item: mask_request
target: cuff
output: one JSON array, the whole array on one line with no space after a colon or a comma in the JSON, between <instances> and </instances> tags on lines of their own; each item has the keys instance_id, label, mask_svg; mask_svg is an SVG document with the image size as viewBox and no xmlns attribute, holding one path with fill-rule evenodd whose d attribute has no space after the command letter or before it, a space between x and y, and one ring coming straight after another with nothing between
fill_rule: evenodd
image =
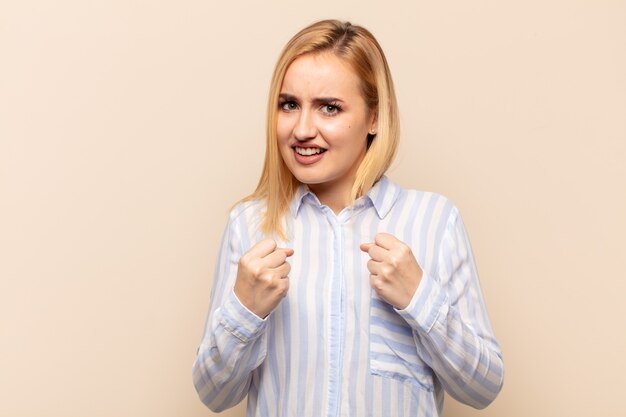
<instances>
[{"instance_id":1,"label":"cuff","mask_svg":"<svg viewBox=\"0 0 626 417\"><path fill-rule=\"evenodd\" d=\"M244 306L235 295L234 290L231 290L221 310L221 323L227 331L245 343L257 338L262 334L266 324L266 320L260 318L253 313Z\"/></svg>"},{"instance_id":2,"label":"cuff","mask_svg":"<svg viewBox=\"0 0 626 417\"><path fill-rule=\"evenodd\" d=\"M448 297L439 284L434 278L429 275L424 274L422 279L415 293L407 307L401 310L396 309L397 313L402 316L413 329L419 332L425 333L429 333L439 317L445 317L449 308Z\"/></svg>"}]
</instances>

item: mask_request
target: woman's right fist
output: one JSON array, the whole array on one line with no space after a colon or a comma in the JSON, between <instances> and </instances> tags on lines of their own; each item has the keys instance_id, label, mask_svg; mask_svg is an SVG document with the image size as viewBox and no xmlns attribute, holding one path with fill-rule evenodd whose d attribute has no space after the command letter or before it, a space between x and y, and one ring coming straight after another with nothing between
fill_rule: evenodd
<instances>
[{"instance_id":1,"label":"woman's right fist","mask_svg":"<svg viewBox=\"0 0 626 417\"><path fill-rule=\"evenodd\" d=\"M238 266L237 277L234 288L235 295L246 308L261 318L266 318L287 293L289 286L288 275L291 269L290 264L286 261L288 257L293 255L293 249L287 248L278 248L276 242L270 239L265 239L256 244L240 258Z\"/></svg>"}]
</instances>

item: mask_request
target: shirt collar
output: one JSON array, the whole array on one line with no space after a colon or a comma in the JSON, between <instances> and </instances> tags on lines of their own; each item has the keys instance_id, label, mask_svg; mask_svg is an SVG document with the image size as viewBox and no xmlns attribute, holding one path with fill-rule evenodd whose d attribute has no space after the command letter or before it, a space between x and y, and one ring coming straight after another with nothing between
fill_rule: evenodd
<instances>
[{"instance_id":1,"label":"shirt collar","mask_svg":"<svg viewBox=\"0 0 626 417\"><path fill-rule=\"evenodd\" d=\"M368 192L366 196L358 199L354 204L357 205L369 202L373 205L380 219L385 217L391 209L397 200L401 191L401 187L389 180L386 176L382 176L372 187ZM290 206L292 216L296 217L306 198L320 206L319 200L306 184L301 184L296 191Z\"/></svg>"},{"instance_id":2,"label":"shirt collar","mask_svg":"<svg viewBox=\"0 0 626 417\"><path fill-rule=\"evenodd\" d=\"M298 213L304 199L307 195L314 194L310 190L306 184L301 184L297 189L293 199L291 203L291 207L292 217L296 217Z\"/></svg>"},{"instance_id":3,"label":"shirt collar","mask_svg":"<svg viewBox=\"0 0 626 417\"><path fill-rule=\"evenodd\" d=\"M400 186L389 180L386 176L382 176L379 181L374 184L367 194L367 196L374 206L380 219L382 219L387 215L399 197L402 190Z\"/></svg>"}]
</instances>

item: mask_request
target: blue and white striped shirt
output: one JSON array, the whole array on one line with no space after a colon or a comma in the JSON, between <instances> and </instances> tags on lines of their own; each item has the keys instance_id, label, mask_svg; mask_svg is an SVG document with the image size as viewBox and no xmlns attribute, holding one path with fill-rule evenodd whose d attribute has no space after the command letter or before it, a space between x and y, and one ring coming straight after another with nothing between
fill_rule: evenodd
<instances>
[{"instance_id":1,"label":"blue and white striped shirt","mask_svg":"<svg viewBox=\"0 0 626 417\"><path fill-rule=\"evenodd\" d=\"M490 327L469 242L457 208L443 196L434 193L405 190L383 176L366 195L337 215L304 186L300 187L286 216L286 225L290 238L278 246L293 248L288 294L266 319L260 319L241 304L233 292L239 258L265 236L258 230L263 205L257 201L241 203L232 210L220 249L206 327L193 368L193 380L200 397L207 406L216 411L232 407L248 395L247 416L376 416L421 417L442 415L444 389L459 401L478 408L485 407L496 397L503 383L503 364L499 346ZM367 267L368 255L359 249L360 243L373 242L378 231L390 233L410 247L423 271L423 277L409 305L403 310L396 309L379 298L371 286Z\"/></svg>"}]
</instances>

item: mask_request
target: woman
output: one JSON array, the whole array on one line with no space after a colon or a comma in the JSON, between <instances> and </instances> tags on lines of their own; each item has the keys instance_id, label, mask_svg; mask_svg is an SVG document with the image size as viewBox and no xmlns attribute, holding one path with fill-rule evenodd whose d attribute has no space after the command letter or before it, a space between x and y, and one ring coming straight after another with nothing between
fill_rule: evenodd
<instances>
[{"instance_id":1,"label":"woman","mask_svg":"<svg viewBox=\"0 0 626 417\"><path fill-rule=\"evenodd\" d=\"M232 209L220 250L206 328L193 369L194 383L202 401L215 412L234 406L248 394L247 416L439 416L442 411L444 389L459 400L476 408L486 407L497 395L504 379L500 349L489 324L472 255L458 209L444 197L436 194L403 189L384 176L395 154L399 133L397 105L391 77L383 52L373 36L362 27L336 21L321 21L302 30L288 42L276 65L270 89L265 165L256 191Z\"/></svg>"}]
</instances>

